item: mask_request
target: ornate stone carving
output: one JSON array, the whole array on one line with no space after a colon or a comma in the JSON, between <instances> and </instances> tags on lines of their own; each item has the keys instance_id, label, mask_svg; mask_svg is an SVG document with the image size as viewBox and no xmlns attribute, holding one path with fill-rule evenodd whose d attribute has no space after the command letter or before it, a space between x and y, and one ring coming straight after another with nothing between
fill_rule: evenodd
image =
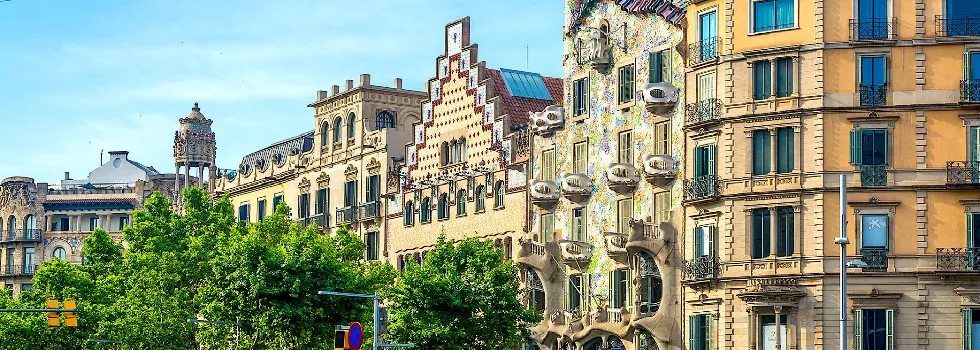
<instances>
[{"instance_id":1,"label":"ornate stone carving","mask_svg":"<svg viewBox=\"0 0 980 350\"><path fill-rule=\"evenodd\" d=\"M321 172L317 178L316 179L317 182L319 187L323 188L327 187L329 183L330 179L329 174L328 176L325 172Z\"/></svg>"},{"instance_id":2,"label":"ornate stone carving","mask_svg":"<svg viewBox=\"0 0 980 350\"><path fill-rule=\"evenodd\" d=\"M32 191L28 182L12 181L3 184L0 188L0 208L9 208L17 206L28 206L36 201L36 194Z\"/></svg>"},{"instance_id":3,"label":"ornate stone carving","mask_svg":"<svg viewBox=\"0 0 980 350\"><path fill-rule=\"evenodd\" d=\"M358 170L357 169L353 164L349 164L345 170L344 173L347 181L352 181L356 179Z\"/></svg>"},{"instance_id":4,"label":"ornate stone carving","mask_svg":"<svg viewBox=\"0 0 980 350\"><path fill-rule=\"evenodd\" d=\"M374 175L376 175L380 173L381 164L380 163L376 158L371 158L366 168L369 174Z\"/></svg>"},{"instance_id":5,"label":"ornate stone carving","mask_svg":"<svg viewBox=\"0 0 980 350\"><path fill-rule=\"evenodd\" d=\"M310 191L311 183L308 178L304 177L299 183L299 188L301 193L305 193Z\"/></svg>"}]
</instances>

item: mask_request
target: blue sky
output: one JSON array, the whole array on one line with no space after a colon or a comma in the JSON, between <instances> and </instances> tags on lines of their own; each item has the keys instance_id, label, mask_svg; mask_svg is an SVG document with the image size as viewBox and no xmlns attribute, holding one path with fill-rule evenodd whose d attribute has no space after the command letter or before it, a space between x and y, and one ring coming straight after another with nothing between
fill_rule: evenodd
<instances>
[{"instance_id":1,"label":"blue sky","mask_svg":"<svg viewBox=\"0 0 980 350\"><path fill-rule=\"evenodd\" d=\"M525 45L529 46L528 70L551 76L561 76L563 1L490 0L480 1L422 0L395 1L381 0L186 1L182 0L13 0L0 3L0 153L0 176L30 176L41 182L56 182L69 170L77 180L99 165L99 151L128 150L131 158L166 172L173 172L172 142L179 118L186 116L194 102L200 102L203 114L214 121L213 129L218 134L218 166L235 169L243 155L313 128L313 110L307 107L316 93L368 72L374 85L389 85L396 76L404 79L404 87L421 90L425 81L435 74L435 57L442 53L444 25L464 16L471 16L471 41L480 45L480 57L489 67L525 69Z\"/></svg>"}]
</instances>

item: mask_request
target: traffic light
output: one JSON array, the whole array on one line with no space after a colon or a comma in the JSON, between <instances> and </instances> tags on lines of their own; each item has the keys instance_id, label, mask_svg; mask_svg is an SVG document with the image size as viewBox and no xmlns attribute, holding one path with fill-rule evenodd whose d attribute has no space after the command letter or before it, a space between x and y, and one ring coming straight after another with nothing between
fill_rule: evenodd
<instances>
[{"instance_id":1,"label":"traffic light","mask_svg":"<svg viewBox=\"0 0 980 350\"><path fill-rule=\"evenodd\" d=\"M50 327L60 327L60 316L58 312L47 312L47 325ZM59 304L59 300L46 300L46 309L57 309Z\"/></svg>"},{"instance_id":2,"label":"traffic light","mask_svg":"<svg viewBox=\"0 0 980 350\"><path fill-rule=\"evenodd\" d=\"M65 312L65 327L77 327L77 318L75 312ZM76 309L75 301L71 300L64 302L64 309Z\"/></svg>"},{"instance_id":3,"label":"traffic light","mask_svg":"<svg viewBox=\"0 0 980 350\"><path fill-rule=\"evenodd\" d=\"M349 329L345 329L341 326L337 326L335 333L335 337L334 348L336 350L345 350L350 348L347 346L348 330Z\"/></svg>"}]
</instances>

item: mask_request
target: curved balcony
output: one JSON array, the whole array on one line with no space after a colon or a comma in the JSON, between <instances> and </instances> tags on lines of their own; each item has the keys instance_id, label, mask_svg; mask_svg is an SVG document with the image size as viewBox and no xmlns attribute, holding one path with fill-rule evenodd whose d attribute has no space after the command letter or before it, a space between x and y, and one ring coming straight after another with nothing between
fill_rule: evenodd
<instances>
[{"instance_id":1,"label":"curved balcony","mask_svg":"<svg viewBox=\"0 0 980 350\"><path fill-rule=\"evenodd\" d=\"M593 184L591 178L584 174L578 173L574 174L565 174L562 179L561 192L567 198L573 201L581 201L591 196L593 189Z\"/></svg>"},{"instance_id":2,"label":"curved balcony","mask_svg":"<svg viewBox=\"0 0 980 350\"><path fill-rule=\"evenodd\" d=\"M589 65L596 70L603 71L610 66L612 53L611 47L606 39L592 38L590 40L580 41L576 43L576 51L578 55L578 63L582 65Z\"/></svg>"},{"instance_id":3,"label":"curved balcony","mask_svg":"<svg viewBox=\"0 0 980 350\"><path fill-rule=\"evenodd\" d=\"M569 265L578 266L587 266L591 261L593 253L593 248L590 243L570 240L561 240L558 242L563 262Z\"/></svg>"},{"instance_id":4,"label":"curved balcony","mask_svg":"<svg viewBox=\"0 0 980 350\"><path fill-rule=\"evenodd\" d=\"M606 171L607 180L609 181L609 187L614 191L620 194L626 194L631 192L636 189L640 181L639 172L636 167L631 164L625 163L614 163L609 165Z\"/></svg>"},{"instance_id":5,"label":"curved balcony","mask_svg":"<svg viewBox=\"0 0 980 350\"><path fill-rule=\"evenodd\" d=\"M655 223L647 221L637 220L630 220L631 230L629 237L624 247L629 253L636 253L641 250L644 250L651 253L665 252L664 248L667 242L664 233L672 229L668 222Z\"/></svg>"},{"instance_id":6,"label":"curved balcony","mask_svg":"<svg viewBox=\"0 0 980 350\"><path fill-rule=\"evenodd\" d=\"M554 251L554 243L547 244L535 241L526 237L521 237L517 240L520 247L516 260L517 263L534 269L540 272L540 277L546 281L550 281L554 279L556 269L559 267L552 262L552 256L548 251ZM547 248L550 244L552 248Z\"/></svg>"},{"instance_id":7,"label":"curved balcony","mask_svg":"<svg viewBox=\"0 0 980 350\"><path fill-rule=\"evenodd\" d=\"M721 100L716 98L707 99L686 105L686 114L685 127L691 127L697 125L704 125L716 122L719 118L723 109Z\"/></svg>"},{"instance_id":8,"label":"curved balcony","mask_svg":"<svg viewBox=\"0 0 980 350\"><path fill-rule=\"evenodd\" d=\"M563 109L558 106L552 105L547 107L541 112L537 112L531 113L531 121L530 123L533 133L543 136L551 136L556 130L560 130L564 125L564 120Z\"/></svg>"},{"instance_id":9,"label":"curved balcony","mask_svg":"<svg viewBox=\"0 0 980 350\"><path fill-rule=\"evenodd\" d=\"M662 115L669 113L676 105L678 101L678 89L668 82L660 82L658 83L649 83L643 86L641 90L642 95L647 111L655 114Z\"/></svg>"},{"instance_id":10,"label":"curved balcony","mask_svg":"<svg viewBox=\"0 0 980 350\"><path fill-rule=\"evenodd\" d=\"M644 155L642 159L643 161L645 179L650 183L659 187L664 187L668 185L675 179L678 172L677 167L677 162L670 155Z\"/></svg>"},{"instance_id":11,"label":"curved balcony","mask_svg":"<svg viewBox=\"0 0 980 350\"><path fill-rule=\"evenodd\" d=\"M556 204L560 196L560 191L558 186L554 181L546 180L531 180L529 183L531 203L541 208L551 208Z\"/></svg>"},{"instance_id":12,"label":"curved balcony","mask_svg":"<svg viewBox=\"0 0 980 350\"><path fill-rule=\"evenodd\" d=\"M618 261L625 261L628 256L626 247L629 237L627 234L616 232L604 232L603 235L606 251L610 257Z\"/></svg>"}]
</instances>

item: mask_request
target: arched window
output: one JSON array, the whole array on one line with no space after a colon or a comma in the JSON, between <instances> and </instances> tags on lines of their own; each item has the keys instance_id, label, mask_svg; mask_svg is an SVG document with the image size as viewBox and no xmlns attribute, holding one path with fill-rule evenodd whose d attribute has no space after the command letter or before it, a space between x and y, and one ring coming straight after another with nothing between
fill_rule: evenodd
<instances>
[{"instance_id":1,"label":"arched window","mask_svg":"<svg viewBox=\"0 0 980 350\"><path fill-rule=\"evenodd\" d=\"M347 128L347 137L350 138L354 138L355 134L355 115L352 111L348 116L347 123L348 123Z\"/></svg>"},{"instance_id":2,"label":"arched window","mask_svg":"<svg viewBox=\"0 0 980 350\"><path fill-rule=\"evenodd\" d=\"M582 350L604 350L602 338L595 338L583 344Z\"/></svg>"},{"instance_id":3,"label":"arched window","mask_svg":"<svg viewBox=\"0 0 980 350\"><path fill-rule=\"evenodd\" d=\"M645 330L641 329L637 329L636 335L636 339L634 343L637 345L637 350L659 350L659 348L651 333Z\"/></svg>"},{"instance_id":4,"label":"arched window","mask_svg":"<svg viewBox=\"0 0 980 350\"><path fill-rule=\"evenodd\" d=\"M27 215L24 220L24 239L34 239L35 237L40 238L40 232L36 232L37 230L36 224L36 220L35 216L31 215Z\"/></svg>"},{"instance_id":5,"label":"arched window","mask_svg":"<svg viewBox=\"0 0 980 350\"><path fill-rule=\"evenodd\" d=\"M407 226L414 224L414 204L412 201L408 201L405 206L403 215L404 217L404 225Z\"/></svg>"},{"instance_id":6,"label":"arched window","mask_svg":"<svg viewBox=\"0 0 980 350\"><path fill-rule=\"evenodd\" d=\"M383 110L378 113L376 123L376 130L381 130L387 128L395 128L395 117L393 112L385 110Z\"/></svg>"},{"instance_id":7,"label":"arched window","mask_svg":"<svg viewBox=\"0 0 980 350\"><path fill-rule=\"evenodd\" d=\"M504 198L505 190L504 186L503 181L497 181L495 185L495 208L499 208L504 206Z\"/></svg>"},{"instance_id":8,"label":"arched window","mask_svg":"<svg viewBox=\"0 0 980 350\"><path fill-rule=\"evenodd\" d=\"M477 187L475 198L476 206L475 212L481 212L485 210L485 187L481 185Z\"/></svg>"},{"instance_id":9,"label":"arched window","mask_svg":"<svg viewBox=\"0 0 980 350\"><path fill-rule=\"evenodd\" d=\"M457 194L456 204L457 208L457 216L466 216L466 205L467 199L466 190L460 189Z\"/></svg>"},{"instance_id":10,"label":"arched window","mask_svg":"<svg viewBox=\"0 0 980 350\"><path fill-rule=\"evenodd\" d=\"M427 197L422 200L420 208L420 220L423 224L431 221L431 199Z\"/></svg>"},{"instance_id":11,"label":"arched window","mask_svg":"<svg viewBox=\"0 0 980 350\"><path fill-rule=\"evenodd\" d=\"M438 219L447 219L449 215L448 214L448 195L444 193L440 195L438 202Z\"/></svg>"},{"instance_id":12,"label":"arched window","mask_svg":"<svg viewBox=\"0 0 980 350\"><path fill-rule=\"evenodd\" d=\"M448 142L443 142L441 148L441 161L442 165L448 165L450 160L449 157L450 148Z\"/></svg>"},{"instance_id":13,"label":"arched window","mask_svg":"<svg viewBox=\"0 0 980 350\"><path fill-rule=\"evenodd\" d=\"M326 146L330 144L329 139L330 134L329 133L329 123L325 120L321 125L320 130L321 142L321 146Z\"/></svg>"},{"instance_id":14,"label":"arched window","mask_svg":"<svg viewBox=\"0 0 980 350\"><path fill-rule=\"evenodd\" d=\"M528 305L532 306L536 312L543 312L545 309L545 291L543 287L543 284L536 272L530 268L525 268L527 291L527 298Z\"/></svg>"},{"instance_id":15,"label":"arched window","mask_svg":"<svg viewBox=\"0 0 980 350\"><path fill-rule=\"evenodd\" d=\"M12 215L8 218L8 236L11 240L12 239L16 236L17 221L15 217Z\"/></svg>"},{"instance_id":16,"label":"arched window","mask_svg":"<svg viewBox=\"0 0 980 350\"><path fill-rule=\"evenodd\" d=\"M637 256L639 266L639 275L640 279L639 292L640 297L639 302L639 311L641 315L650 316L654 314L658 311L662 297L662 280L661 275L653 257L649 254L645 252L640 252Z\"/></svg>"},{"instance_id":17,"label":"arched window","mask_svg":"<svg viewBox=\"0 0 980 350\"><path fill-rule=\"evenodd\" d=\"M616 336L609 336L606 340L606 346L602 348L605 350L626 350L625 346L622 341Z\"/></svg>"},{"instance_id":18,"label":"arched window","mask_svg":"<svg viewBox=\"0 0 980 350\"><path fill-rule=\"evenodd\" d=\"M55 248L52 254L52 257L57 259L66 260L66 253L65 249L61 247L56 247L58 248Z\"/></svg>"},{"instance_id":19,"label":"arched window","mask_svg":"<svg viewBox=\"0 0 980 350\"><path fill-rule=\"evenodd\" d=\"M333 142L337 143L342 141L342 123L341 116L340 118L339 116L335 118L334 123L333 138Z\"/></svg>"}]
</instances>

